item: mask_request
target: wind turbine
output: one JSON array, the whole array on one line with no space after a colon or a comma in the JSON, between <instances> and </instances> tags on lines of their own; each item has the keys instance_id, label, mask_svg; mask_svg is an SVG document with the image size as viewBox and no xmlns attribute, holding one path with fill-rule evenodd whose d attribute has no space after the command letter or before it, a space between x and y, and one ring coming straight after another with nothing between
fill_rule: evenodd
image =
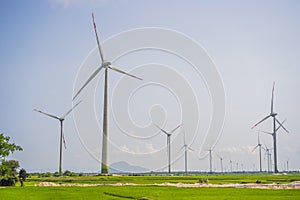
<instances>
[{"instance_id":1,"label":"wind turbine","mask_svg":"<svg viewBox=\"0 0 300 200\"><path fill-rule=\"evenodd\" d=\"M272 90L271 105L271 113L265 117L253 126L252 129L270 117L273 117L273 132L272 134L273 138L274 156L274 172L277 173L278 173L277 160L277 149L276 134L277 130L278 130L276 126L276 121L279 125L279 127L282 127L288 134L288 131L276 117L277 113L274 112L273 100L274 98L274 91L275 83L274 81Z\"/></svg>"},{"instance_id":2,"label":"wind turbine","mask_svg":"<svg viewBox=\"0 0 300 200\"><path fill-rule=\"evenodd\" d=\"M185 173L187 176L187 154L188 150L194 151L192 148L188 147L187 143L186 145L185 134L185 130L184 132L184 139L183 137L184 141L184 145L180 148L179 152L180 151L183 149L184 149L185 157Z\"/></svg>"},{"instance_id":3,"label":"wind turbine","mask_svg":"<svg viewBox=\"0 0 300 200\"><path fill-rule=\"evenodd\" d=\"M244 172L244 166L242 162L241 165L241 171Z\"/></svg>"},{"instance_id":4,"label":"wind turbine","mask_svg":"<svg viewBox=\"0 0 300 200\"><path fill-rule=\"evenodd\" d=\"M219 160L220 158L220 163L221 165L220 164L221 168L221 173L223 173L223 157L221 157L218 153Z\"/></svg>"},{"instance_id":5,"label":"wind turbine","mask_svg":"<svg viewBox=\"0 0 300 200\"><path fill-rule=\"evenodd\" d=\"M210 173L212 173L212 148L211 148L207 150L205 150L209 152L210 168Z\"/></svg>"},{"instance_id":6,"label":"wind turbine","mask_svg":"<svg viewBox=\"0 0 300 200\"><path fill-rule=\"evenodd\" d=\"M64 146L66 150L66 145L64 136L63 131L63 122L68 115L73 111L73 109L79 105L82 101L79 101L78 103L69 110L61 117L55 116L56 115L49 114L40 110L34 109L34 111L38 112L45 115L58 120L60 121L60 150L59 167L59 175L63 174L62 173L62 143L64 143Z\"/></svg>"},{"instance_id":7,"label":"wind turbine","mask_svg":"<svg viewBox=\"0 0 300 200\"><path fill-rule=\"evenodd\" d=\"M262 143L261 145L260 140L259 133L260 135L260 130L258 130L258 142L257 146L255 146L253 150L252 151L252 152L256 150L258 147L259 149L259 158L260 168L260 172L262 172L262 166L261 153Z\"/></svg>"},{"instance_id":8,"label":"wind turbine","mask_svg":"<svg viewBox=\"0 0 300 200\"><path fill-rule=\"evenodd\" d=\"M271 162L271 149L266 146L266 145L265 143L265 147L261 147L266 151L267 159L267 163L268 169L267 167L268 171L267 169L268 173L271 171L272 160Z\"/></svg>"},{"instance_id":9,"label":"wind turbine","mask_svg":"<svg viewBox=\"0 0 300 200\"><path fill-rule=\"evenodd\" d=\"M94 17L94 15L92 12L92 16L95 34L99 52L101 60L101 66L97 68L93 74L92 74L78 91L74 97L73 96L73 101L80 93L99 72L103 69L105 70L104 87L104 103L103 108L104 106L103 113L103 137L102 144L103 142L102 149L101 174L108 174L108 167L109 169L108 162L108 70L110 69L122 74L124 74L140 80L143 80L140 78L135 76L121 70L113 66L112 66L110 62L105 60L102 48L99 37L97 32L96 25Z\"/></svg>"},{"instance_id":10,"label":"wind turbine","mask_svg":"<svg viewBox=\"0 0 300 200\"><path fill-rule=\"evenodd\" d=\"M166 134L167 138L167 146L168 162L168 172L170 175L171 171L171 155L170 142L170 138L173 132L175 132L182 124L179 125L168 133L168 132L158 126L159 125L153 124L164 133Z\"/></svg>"},{"instance_id":11,"label":"wind turbine","mask_svg":"<svg viewBox=\"0 0 300 200\"><path fill-rule=\"evenodd\" d=\"M229 164L230 163L231 174L233 171L233 167L232 166L233 162L230 158Z\"/></svg>"}]
</instances>

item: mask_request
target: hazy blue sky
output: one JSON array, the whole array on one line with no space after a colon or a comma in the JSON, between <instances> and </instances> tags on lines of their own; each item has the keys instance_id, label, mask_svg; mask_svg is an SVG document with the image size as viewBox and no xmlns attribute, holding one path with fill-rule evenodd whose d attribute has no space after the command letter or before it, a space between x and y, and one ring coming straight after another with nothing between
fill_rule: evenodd
<instances>
[{"instance_id":1,"label":"hazy blue sky","mask_svg":"<svg viewBox=\"0 0 300 200\"><path fill-rule=\"evenodd\" d=\"M270 112L270 100L273 81L276 81L275 94L275 110L280 120L287 119L285 125L291 133L287 134L281 130L278 134L278 165L280 170L284 169L286 161L289 160L289 169L300 169L300 130L298 125L300 73L300 38L300 1L174 1L96 0L92 1L74 0L65 0L23 1L11 0L0 2L0 23L1 27L0 48L0 86L1 98L0 131L10 136L12 141L22 146L24 151L13 154L9 158L19 160L22 167L29 171L56 171L58 166L59 122L33 112L34 107L53 114L62 115L72 106L73 86L81 64L88 55L96 46L96 42L90 13L94 12L99 34L103 41L113 35L135 28L158 27L176 30L190 37L203 46L217 66L224 83L226 98L226 118L222 134L215 148L214 161L214 168L220 171L220 163L216 153L224 157L224 165L228 170L230 158L234 163L243 163L245 169L258 169L258 159L257 152L250 152L257 142L257 131L249 128ZM110 163L122 160L154 170L166 170L166 162L165 135L160 135L153 141L144 141L149 149L160 149L156 153L143 156L136 155L135 143L124 140L119 143L117 126L111 123L112 136L121 149L111 147ZM72 114L65 120L65 133L68 147L64 152L63 168L78 171L100 171L99 164L93 155L100 155L101 144L100 139L101 134L95 135L95 146L92 153L87 151L80 141L79 135L76 130ZM167 95L163 100L159 98L148 102L147 90L137 98L146 104L165 104L166 99L170 98L169 104L164 109L170 109L165 128L170 130L180 123L180 117L174 116L176 112L174 100ZM197 154L189 154L189 169L194 170L209 170L208 158L199 160ZM177 159L173 166L173 170L183 170L183 159L178 151L183 140L174 141L172 153L173 159ZM262 135L260 140L271 148L272 142L270 135ZM102 80L100 76L97 92L102 106ZM272 121L267 121L260 129L270 130ZM120 76L112 74L111 90ZM138 114L135 118L140 123L150 123ZM191 147L198 150L202 140L199 138ZM102 122L101 109L96 109L100 125ZM210 114L202 104L204 117ZM192 88L197 89L197 83L191 81ZM178 138L182 138L182 130L177 133ZM157 90L162 98L165 92ZM153 95L154 90L150 88L148 92ZM199 104L210 101L202 100ZM78 111L85 108L79 106ZM126 154L122 150L132 152ZM117 65L123 65L121 61ZM266 165L264 160L264 170Z\"/></svg>"}]
</instances>

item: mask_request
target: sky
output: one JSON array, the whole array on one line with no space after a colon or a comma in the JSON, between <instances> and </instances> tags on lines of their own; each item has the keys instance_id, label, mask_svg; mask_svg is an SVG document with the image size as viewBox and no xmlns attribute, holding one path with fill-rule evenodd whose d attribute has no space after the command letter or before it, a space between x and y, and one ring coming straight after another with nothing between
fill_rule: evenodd
<instances>
[{"instance_id":1,"label":"sky","mask_svg":"<svg viewBox=\"0 0 300 200\"><path fill-rule=\"evenodd\" d=\"M284 126L290 131L286 134L281 128L278 132L278 170L288 169L293 170L300 170L300 138L297 124L300 96L298 89L300 85L299 75L300 31L300 3L296 1L167 1L107 0L69 0L19 1L13 0L0 2L0 22L1 26L0 39L0 84L1 98L0 131L11 137L11 141L23 147L23 151L12 154L8 159L17 159L22 167L31 172L57 171L59 151L59 122L32 110L36 108L61 117L72 105L73 95L100 63L91 15L94 12L99 36L103 44L103 49L109 58L116 51L141 40L150 42L154 40L151 36L128 41L119 36L134 30L143 30L147 27L154 27L184 36L199 45L203 51L199 55L194 51L188 52L197 58L211 59L212 66L216 68L224 88L225 100L225 120L219 137L215 136L207 143L210 134L209 129L214 109L212 92L204 74L199 75L193 71L190 64L168 52L146 49L123 55L111 62L124 70L142 77L143 81L139 82L113 72L109 73L110 106L109 111L110 142L109 147L109 163L123 161L155 171L167 171L166 137L153 126L155 122L167 130L171 130L183 122L183 126L174 133L171 140L172 170L184 170L184 164L182 147L184 131L187 143L193 150L188 155L188 169L195 171L209 171L209 160L207 156L207 147L213 147L213 170L220 171L220 157L223 158L224 170L229 170L231 160L237 170L258 170L258 151L252 151L257 144L257 130L272 131L271 119L252 131L251 126L270 113L270 105L272 86L275 81L274 107L280 121L286 120ZM103 87L103 72L101 72L79 98L83 102L65 119L64 128L67 148L63 150L63 168L78 172L100 172ZM261 132L260 138L262 145L272 148L272 137ZM267 168L265 152L263 153L263 169ZM114 43L120 37L122 43ZM179 40L173 40L172 43L179 44ZM181 43L184 50L186 43ZM217 111L222 118L222 111Z\"/></svg>"}]
</instances>

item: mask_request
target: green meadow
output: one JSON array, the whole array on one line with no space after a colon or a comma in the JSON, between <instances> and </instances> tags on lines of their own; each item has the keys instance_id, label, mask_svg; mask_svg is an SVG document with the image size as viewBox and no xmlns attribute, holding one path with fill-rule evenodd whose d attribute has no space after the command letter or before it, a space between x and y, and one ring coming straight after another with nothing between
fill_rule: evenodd
<instances>
[{"instance_id":1,"label":"green meadow","mask_svg":"<svg viewBox=\"0 0 300 200\"><path fill-rule=\"evenodd\" d=\"M25 188L18 185L11 187L0 188L0 199L174 199L172 200L181 199L265 199L300 199L300 190L292 189L285 190L261 189L239 188L181 188L150 185L157 183L193 183L200 182L204 180L213 184L240 183L254 183L258 181L262 183L271 183L282 184L300 180L300 173L281 175L259 174L245 174L205 175L173 176L154 175L136 176L87 176L65 177L49 177L45 178L29 177L25 183ZM73 186L35 187L34 185L41 182L51 182L64 184L68 183L81 184L108 184L104 186L91 186L85 187ZM107 185L115 183L132 183L139 184L139 186L113 186Z\"/></svg>"},{"instance_id":2,"label":"green meadow","mask_svg":"<svg viewBox=\"0 0 300 200\"><path fill-rule=\"evenodd\" d=\"M182 188L168 187L146 186L101 186L99 187L29 187L19 188L15 187L7 188L2 188L0 191L0 199L71 199L137 199L176 199L180 200L181 199L265 199L300 199L300 190L280 190L258 189L250 189L242 188L244 189L226 188Z\"/></svg>"}]
</instances>

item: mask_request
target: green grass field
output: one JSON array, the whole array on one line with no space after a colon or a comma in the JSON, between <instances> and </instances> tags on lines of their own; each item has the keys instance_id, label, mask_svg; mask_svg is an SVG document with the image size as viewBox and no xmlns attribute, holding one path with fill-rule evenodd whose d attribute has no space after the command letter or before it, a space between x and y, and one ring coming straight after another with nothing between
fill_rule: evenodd
<instances>
[{"instance_id":1,"label":"green grass field","mask_svg":"<svg viewBox=\"0 0 300 200\"><path fill-rule=\"evenodd\" d=\"M170 199L174 200L178 199L265 199L300 199L300 190L276 190L254 189L250 189L242 188L244 189L226 188L184 188L166 187L144 186L124 186L120 187L112 186L102 186L98 187L31 187L17 188L19 187L4 188L0 189L0 198L3 199L61 199L130 199Z\"/></svg>"},{"instance_id":2,"label":"green grass field","mask_svg":"<svg viewBox=\"0 0 300 200\"><path fill-rule=\"evenodd\" d=\"M179 199L265 199L300 199L300 190L291 189L289 190L284 190L237 188L179 188L173 187L151 186L146 184L162 183L166 182L173 183L195 183L202 179L207 178L209 182L214 184L237 183L253 183L259 180L263 183L278 183L280 184L300 180L300 174L279 175L259 174L228 174L224 175L201 175L179 176L92 176L70 177L61 177L57 178L53 177L45 178L30 177L25 183L25 187L21 187L17 186L13 187L0 188L0 199L87 199L170 199L174 200ZM100 186L80 187L76 186L64 187L35 187L33 185L42 182L69 183L109 184L114 183L131 183L142 184L138 186Z\"/></svg>"}]
</instances>

